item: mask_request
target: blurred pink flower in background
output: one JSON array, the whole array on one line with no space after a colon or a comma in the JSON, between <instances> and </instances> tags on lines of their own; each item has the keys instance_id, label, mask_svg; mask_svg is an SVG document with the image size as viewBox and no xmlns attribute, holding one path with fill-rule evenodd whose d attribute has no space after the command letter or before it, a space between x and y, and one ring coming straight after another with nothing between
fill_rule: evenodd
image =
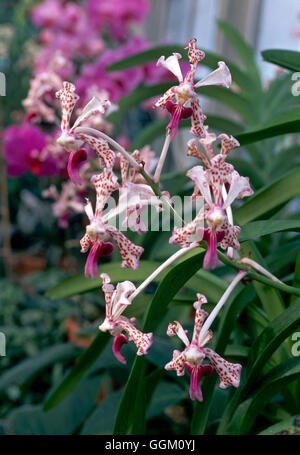
<instances>
[{"instance_id":1,"label":"blurred pink flower in background","mask_svg":"<svg viewBox=\"0 0 300 455\"><path fill-rule=\"evenodd\" d=\"M95 27L102 31L108 30L113 38L116 40L124 40L128 34L129 27L134 24L139 24L143 22L149 10L149 5L148 0L100 0L87 0L86 5L87 11L90 17L91 24Z\"/></svg>"},{"instance_id":2,"label":"blurred pink flower in background","mask_svg":"<svg viewBox=\"0 0 300 455\"><path fill-rule=\"evenodd\" d=\"M54 157L49 154L46 149L47 140L45 135L35 126L29 123L25 123L21 125L14 125L7 128L3 134L4 154L7 164L7 169L8 175L15 177L19 176L28 171L37 176L49 176L57 173L57 167Z\"/></svg>"}]
</instances>

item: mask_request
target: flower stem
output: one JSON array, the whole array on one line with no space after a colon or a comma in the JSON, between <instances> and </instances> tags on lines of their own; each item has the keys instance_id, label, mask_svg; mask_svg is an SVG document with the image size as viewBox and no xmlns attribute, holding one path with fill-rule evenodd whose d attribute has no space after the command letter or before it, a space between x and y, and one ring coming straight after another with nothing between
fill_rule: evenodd
<instances>
[{"instance_id":1,"label":"flower stem","mask_svg":"<svg viewBox=\"0 0 300 455\"><path fill-rule=\"evenodd\" d=\"M153 272L131 295L130 298L131 301L141 292L165 269L177 259L192 249L199 246L199 245L196 241L189 246L190 247L182 248L175 253L170 257Z\"/></svg>"},{"instance_id":2,"label":"flower stem","mask_svg":"<svg viewBox=\"0 0 300 455\"><path fill-rule=\"evenodd\" d=\"M170 139L170 135L171 134L167 133L165 139L165 140L160 157L155 172L154 177L154 181L157 182L159 181L161 173L167 154L170 144L171 140Z\"/></svg>"},{"instance_id":3,"label":"flower stem","mask_svg":"<svg viewBox=\"0 0 300 455\"><path fill-rule=\"evenodd\" d=\"M201 345L201 343L204 339L210 327L223 306L225 304L229 297L231 293L236 286L244 277L247 273L246 271L239 271L238 273L233 280L226 290L217 304L214 308L205 322L200 332L199 337L199 345Z\"/></svg>"}]
</instances>

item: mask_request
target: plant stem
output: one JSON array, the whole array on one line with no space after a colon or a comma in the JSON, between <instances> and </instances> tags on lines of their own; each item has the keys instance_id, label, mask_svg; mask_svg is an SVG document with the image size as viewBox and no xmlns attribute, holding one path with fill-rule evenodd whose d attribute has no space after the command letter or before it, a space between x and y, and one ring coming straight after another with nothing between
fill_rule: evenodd
<instances>
[{"instance_id":1,"label":"plant stem","mask_svg":"<svg viewBox=\"0 0 300 455\"><path fill-rule=\"evenodd\" d=\"M170 257L153 272L131 295L130 298L131 301L151 283L160 273L177 259L192 249L199 246L199 245L196 241L189 246L190 247L182 248L175 253Z\"/></svg>"},{"instance_id":2,"label":"plant stem","mask_svg":"<svg viewBox=\"0 0 300 455\"><path fill-rule=\"evenodd\" d=\"M171 140L170 139L170 135L171 134L167 133L165 139L165 140L160 157L155 171L154 177L154 181L157 182L159 181L161 173L167 154L170 144Z\"/></svg>"},{"instance_id":3,"label":"plant stem","mask_svg":"<svg viewBox=\"0 0 300 455\"><path fill-rule=\"evenodd\" d=\"M235 287L244 277L247 273L246 271L239 271L238 273L226 290L217 304L206 320L200 332L198 340L199 345L201 345L201 343L204 339L210 327L223 306L226 302L231 293Z\"/></svg>"}]
</instances>

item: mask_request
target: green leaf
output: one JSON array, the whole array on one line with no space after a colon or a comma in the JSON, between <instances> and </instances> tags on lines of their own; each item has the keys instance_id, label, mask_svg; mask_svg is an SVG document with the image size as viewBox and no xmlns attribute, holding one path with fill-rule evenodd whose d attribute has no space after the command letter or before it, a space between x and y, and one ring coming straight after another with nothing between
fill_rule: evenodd
<instances>
[{"instance_id":1,"label":"green leaf","mask_svg":"<svg viewBox=\"0 0 300 455\"><path fill-rule=\"evenodd\" d=\"M225 36L235 50L238 56L245 67L258 86L260 86L260 74L256 62L253 49L251 47L244 39L242 35L230 24L224 21L218 20L218 24L220 28L223 32Z\"/></svg>"},{"instance_id":2,"label":"green leaf","mask_svg":"<svg viewBox=\"0 0 300 455\"><path fill-rule=\"evenodd\" d=\"M147 414L147 420L158 416L163 413L168 406L175 405L187 397L186 391L182 389L179 385L170 382L162 381L157 387L153 394Z\"/></svg>"},{"instance_id":3,"label":"green leaf","mask_svg":"<svg viewBox=\"0 0 300 455\"><path fill-rule=\"evenodd\" d=\"M48 291L46 294L49 298L55 299L64 298L100 289L100 284L99 280L93 280L90 278L86 278L82 273L66 279L62 281ZM141 261L138 270L128 269L122 269L119 263L111 263L105 264L105 273L110 275L112 283L116 283L120 281L128 280L133 282L142 281L148 277L160 264L152 261ZM99 265L98 276L104 269L104 265Z\"/></svg>"},{"instance_id":4,"label":"green leaf","mask_svg":"<svg viewBox=\"0 0 300 455\"><path fill-rule=\"evenodd\" d=\"M266 216L268 212L269 212L285 203L294 197L300 195L300 187L299 183L300 179L300 168L297 168L276 180L274 182L258 191L246 202L234 212L235 220L239 225L243 225L262 216Z\"/></svg>"},{"instance_id":5,"label":"green leaf","mask_svg":"<svg viewBox=\"0 0 300 455\"><path fill-rule=\"evenodd\" d=\"M111 394L102 401L96 408L93 413L89 416L84 425L80 433L82 435L111 435L113 430L113 426L119 403L121 398L122 393L121 389Z\"/></svg>"},{"instance_id":6,"label":"green leaf","mask_svg":"<svg viewBox=\"0 0 300 455\"><path fill-rule=\"evenodd\" d=\"M43 350L38 354L32 358L26 359L2 374L0 381L0 391L11 385L16 385L21 386L32 381L35 376L43 370L51 365L64 360L71 359L77 356L82 351L70 343L62 343L50 347Z\"/></svg>"},{"instance_id":7,"label":"green leaf","mask_svg":"<svg viewBox=\"0 0 300 455\"><path fill-rule=\"evenodd\" d=\"M82 423L92 410L96 399L100 384L100 378L99 377L87 378L79 384L74 391L70 394L66 400L54 409L49 412L45 413L40 406L25 405L18 408L9 414L8 423L9 429L12 434L25 435L65 435L74 434L77 429Z\"/></svg>"},{"instance_id":8,"label":"green leaf","mask_svg":"<svg viewBox=\"0 0 300 455\"><path fill-rule=\"evenodd\" d=\"M300 370L300 357L290 359L278 366L272 369L263 379L259 384L258 389L253 393L252 397L240 404L232 420L232 427L228 430L232 433L237 434L248 434L255 420L265 405L270 401L272 397L281 392L284 386L299 378Z\"/></svg>"},{"instance_id":9,"label":"green leaf","mask_svg":"<svg viewBox=\"0 0 300 455\"><path fill-rule=\"evenodd\" d=\"M296 72L300 71L300 52L296 51L287 50L279 49L269 49L261 52L262 57L266 61L277 65L283 68Z\"/></svg>"},{"instance_id":10,"label":"green leaf","mask_svg":"<svg viewBox=\"0 0 300 455\"><path fill-rule=\"evenodd\" d=\"M265 430L259 433L259 435L300 435L300 415L294 415L296 416L291 417L273 425L269 427Z\"/></svg>"},{"instance_id":11,"label":"green leaf","mask_svg":"<svg viewBox=\"0 0 300 455\"><path fill-rule=\"evenodd\" d=\"M286 118L284 122L275 122L262 128L257 129L242 133L236 136L241 146L254 143L265 139L272 138L283 135L287 134L296 133L300 133L300 114L295 115L295 110L293 109L285 113L281 113L281 116Z\"/></svg>"},{"instance_id":12,"label":"green leaf","mask_svg":"<svg viewBox=\"0 0 300 455\"><path fill-rule=\"evenodd\" d=\"M244 397L249 391L252 386L259 382L262 375L263 368L272 355L281 344L300 324L300 299L297 299L297 301L287 309L272 320L255 341L252 346L249 353L249 360L247 368L248 376L244 385L242 393Z\"/></svg>"},{"instance_id":13,"label":"green leaf","mask_svg":"<svg viewBox=\"0 0 300 455\"><path fill-rule=\"evenodd\" d=\"M157 289L151 304L147 312L143 329L144 332L154 331L163 317L169 303L179 290L196 272L202 266L204 250L200 249L188 253L179 263L172 268L162 281ZM145 394L145 360L139 356L135 361L125 388L119 408L114 429L114 434L135 434L141 431L145 426L145 408L143 405L143 397Z\"/></svg>"},{"instance_id":14,"label":"green leaf","mask_svg":"<svg viewBox=\"0 0 300 455\"><path fill-rule=\"evenodd\" d=\"M84 352L79 358L74 366L67 374L60 385L54 390L47 399L44 405L44 411L48 411L57 406L60 402L64 400L74 388L82 378L91 365L95 362L105 347L107 343L110 338L108 334L100 332L96 337L88 348Z\"/></svg>"},{"instance_id":15,"label":"green leaf","mask_svg":"<svg viewBox=\"0 0 300 455\"><path fill-rule=\"evenodd\" d=\"M296 232L300 232L300 220L277 220L271 219L269 220L265 220L252 222L244 225L241 233L239 236L239 241L243 242L244 241L259 239L262 236L278 232L287 231Z\"/></svg>"}]
</instances>

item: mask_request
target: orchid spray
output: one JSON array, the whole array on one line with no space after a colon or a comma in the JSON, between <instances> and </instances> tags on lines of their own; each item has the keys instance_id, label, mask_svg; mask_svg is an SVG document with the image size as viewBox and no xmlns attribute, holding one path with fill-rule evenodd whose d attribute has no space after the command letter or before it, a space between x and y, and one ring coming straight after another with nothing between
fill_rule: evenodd
<instances>
[{"instance_id":1,"label":"orchid spray","mask_svg":"<svg viewBox=\"0 0 300 455\"><path fill-rule=\"evenodd\" d=\"M57 142L70 153L68 169L70 178L75 185L81 185L84 169L81 165L88 160L88 147L95 151L98 159L100 171L91 176L90 183L95 192L96 202L94 210L91 200L87 200L85 210L88 220L84 235L80 241L82 253L89 252L85 268L85 275L97 280L99 256L111 255L114 247L111 241L115 243L121 255L121 267L136 269L144 249L133 243L111 223L112 219L125 212L125 224L139 234L147 229L140 216L150 205L158 211L168 211L176 222L169 243L181 247L155 270L137 287L128 280L113 285L105 271L105 265L101 266L102 290L105 296L106 308L105 318L100 325L100 330L114 336L113 353L121 363L127 363L121 352L122 346L132 340L137 348L137 355L146 355L153 341L153 334L144 332L136 328L136 319L126 317L126 309L133 304L135 298L162 272L181 257L200 246L206 249L202 268L216 268L218 257L218 244L223 248L236 268L240 270L228 286L220 300L209 314L201 308L206 302L205 296L199 293L194 304L195 315L194 330L191 342L179 321L170 323L167 332L170 337L177 335L185 345L184 351L174 350L172 360L165 365L165 370L175 370L180 377L186 370L190 375L190 399L203 401L200 385L201 377L211 375L214 369L220 378L220 388L231 386L238 387L240 381L241 365L228 362L207 346L213 337L210 327L237 285L255 268L257 277L265 276L277 283L276 278L250 258L242 258L238 263L232 260L240 247L238 238L241 228L234 224L231 206L235 200L253 195L248 178L241 176L227 160L230 150L239 148L239 143L235 138L224 133L217 136L208 130L196 90L206 85L220 85L229 89L231 82L230 71L224 62L219 62L219 67L200 81L194 81L198 63L205 57L205 53L197 48L196 39L191 39L188 45L189 70L184 78L179 64L180 54L174 54L166 59L163 55L156 64L167 69L177 77L179 85L171 87L156 103L156 107L165 107L172 117L167 127L164 145L158 160L149 148L129 152L120 144L102 131L91 128L90 119L96 115L105 116L110 106L110 101L94 97L82 110L74 125L70 126L72 112L79 97L73 84L65 82L57 94L62 106L61 134ZM180 120L191 117L191 133L194 137L187 143L187 155L201 160L201 165L197 165L188 170L187 175L194 183L193 200L200 196L204 199L203 210L199 211L193 220L185 224L174 208L169 194L161 189L159 180L170 143L175 138ZM104 209L111 194L117 197L117 206L109 211ZM220 152L213 151L215 141L220 141ZM74 204L74 189L70 190L73 196L68 201L69 206ZM120 177L115 173L117 161ZM63 218L64 214L62 203L59 207ZM101 126L106 122L97 122Z\"/></svg>"}]
</instances>

